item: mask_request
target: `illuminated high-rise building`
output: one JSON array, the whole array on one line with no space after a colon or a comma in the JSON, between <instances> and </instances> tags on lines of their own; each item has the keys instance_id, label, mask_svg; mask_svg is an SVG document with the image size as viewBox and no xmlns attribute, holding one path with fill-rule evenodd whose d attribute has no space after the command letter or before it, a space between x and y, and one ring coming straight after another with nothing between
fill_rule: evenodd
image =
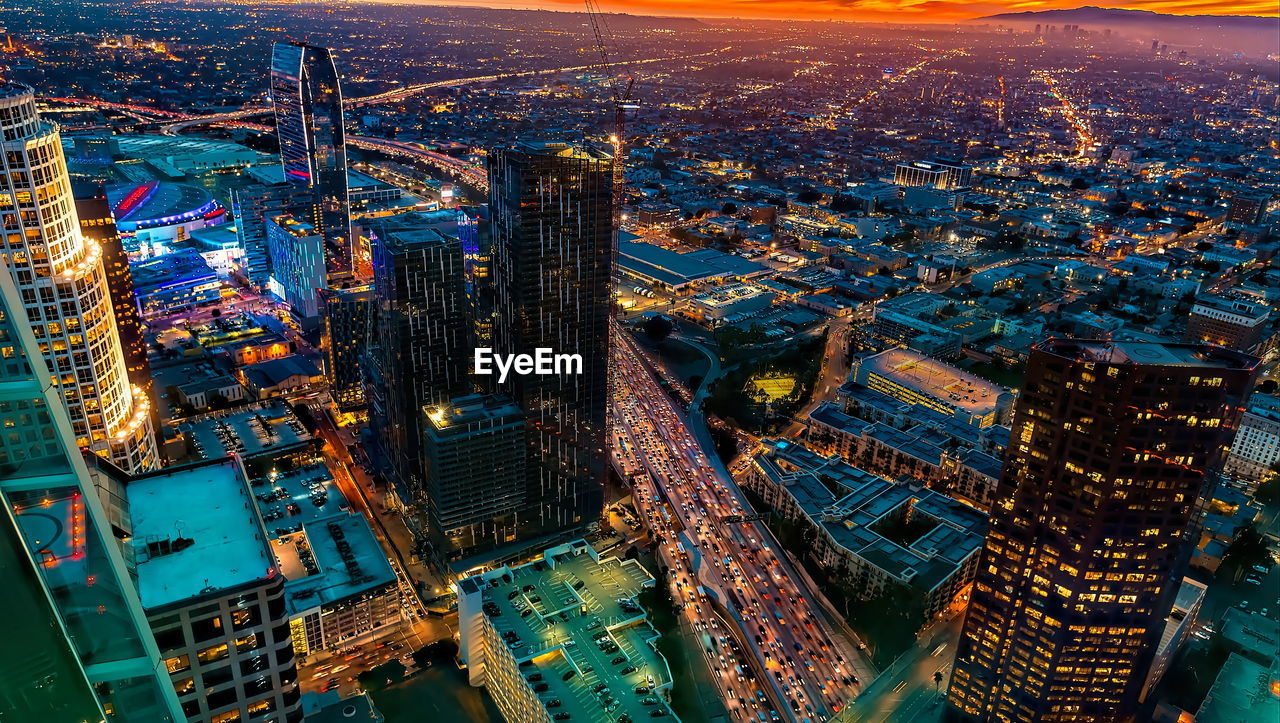
<instances>
[{"instance_id":1,"label":"illuminated high-rise building","mask_svg":"<svg viewBox=\"0 0 1280 723\"><path fill-rule=\"evenodd\" d=\"M489 166L493 293L493 347L495 355L534 355L537 349L550 349L553 354L581 354L581 373L511 375L498 389L512 398L527 416L531 457L522 523L532 534L577 528L598 520L603 506L607 393L608 327L611 304L613 159L602 151L560 143L526 142L491 152Z\"/></svg>"},{"instance_id":2,"label":"illuminated high-rise building","mask_svg":"<svg viewBox=\"0 0 1280 723\"><path fill-rule=\"evenodd\" d=\"M154 381L150 364L148 360L143 325L139 315L128 257L119 234L103 186L96 184L74 184L76 211L84 239L101 244L107 282L130 383L144 394L151 408L151 421L154 430L160 430L162 422L153 392ZM158 448L163 452L163 438L157 433Z\"/></svg>"},{"instance_id":3,"label":"illuminated high-rise building","mask_svg":"<svg viewBox=\"0 0 1280 723\"><path fill-rule=\"evenodd\" d=\"M324 316L323 344L326 355L326 371L329 378L331 396L338 409L344 412L353 412L364 408L366 401L362 367L364 352L373 333L372 329L374 293L371 285L342 289L328 290L323 294Z\"/></svg>"},{"instance_id":4,"label":"illuminated high-rise building","mask_svg":"<svg viewBox=\"0 0 1280 723\"><path fill-rule=\"evenodd\" d=\"M1208 497L1255 377L1256 358L1216 346L1123 342L1049 340L1033 349L971 599L948 696L953 711L967 721L1130 721L1200 528L1203 500Z\"/></svg>"},{"instance_id":5,"label":"illuminated high-rise building","mask_svg":"<svg viewBox=\"0 0 1280 723\"><path fill-rule=\"evenodd\" d=\"M447 404L451 399L474 391L470 370L473 347L464 283L464 263L456 213L447 210L424 213L411 213L380 220L373 228L374 312L377 326L368 355L376 381L368 391L370 426L378 452L371 454L400 489L420 501L423 490L421 431L425 410Z\"/></svg>"},{"instance_id":6,"label":"illuminated high-rise building","mask_svg":"<svg viewBox=\"0 0 1280 723\"><path fill-rule=\"evenodd\" d=\"M136 472L157 466L158 456L146 394L130 383L118 325L112 307L102 245L86 237L80 230L58 132L53 123L41 119L36 112L32 88L20 84L0 83L0 151L6 158L0 176L0 242L38 343L67 408L77 445L107 458L126 471Z\"/></svg>"},{"instance_id":7,"label":"illuminated high-rise building","mask_svg":"<svg viewBox=\"0 0 1280 723\"><path fill-rule=\"evenodd\" d=\"M149 627L119 544L112 536L111 525L72 432L72 424L57 388L48 384L49 375L17 287L0 260L0 428L0 528L0 609L4 610L5 655L0 656L0 719L21 721L164 723L185 720Z\"/></svg>"},{"instance_id":8,"label":"illuminated high-rise building","mask_svg":"<svg viewBox=\"0 0 1280 723\"><path fill-rule=\"evenodd\" d=\"M290 42L274 44L271 71L271 91L285 181L313 190L315 197L315 218L309 220L322 232L333 267L349 271L351 264L351 237L345 138L340 81L331 52L325 48Z\"/></svg>"}]
</instances>

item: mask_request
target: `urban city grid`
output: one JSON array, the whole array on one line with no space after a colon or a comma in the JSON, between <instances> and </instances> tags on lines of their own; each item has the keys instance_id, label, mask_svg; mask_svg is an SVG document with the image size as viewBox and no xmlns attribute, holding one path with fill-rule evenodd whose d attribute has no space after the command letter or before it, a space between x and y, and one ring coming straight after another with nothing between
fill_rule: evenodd
<instances>
[{"instance_id":1,"label":"urban city grid","mask_svg":"<svg viewBox=\"0 0 1280 723\"><path fill-rule=\"evenodd\" d=\"M7 622L0 662L0 723L690 722L1258 723L1280 719L1280 12L1272 2L1155 2L1064 8L1059 3L734 0L700 6L662 0L421 3L345 0L12 0L0 6L0 604Z\"/></svg>"}]
</instances>

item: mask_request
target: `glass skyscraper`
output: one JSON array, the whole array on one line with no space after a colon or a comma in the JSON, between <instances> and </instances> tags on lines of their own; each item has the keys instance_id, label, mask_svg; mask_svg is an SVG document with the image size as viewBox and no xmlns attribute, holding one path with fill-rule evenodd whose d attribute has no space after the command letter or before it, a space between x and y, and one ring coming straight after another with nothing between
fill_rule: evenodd
<instances>
[{"instance_id":1,"label":"glass skyscraper","mask_svg":"<svg viewBox=\"0 0 1280 723\"><path fill-rule=\"evenodd\" d=\"M276 43L273 48L271 75L271 91L284 174L288 182L311 189L315 195L315 218L309 220L322 231L331 259L331 268L349 271L351 267L351 242L345 137L340 81L332 55L328 49L297 43Z\"/></svg>"},{"instance_id":2,"label":"glass skyscraper","mask_svg":"<svg viewBox=\"0 0 1280 723\"><path fill-rule=\"evenodd\" d=\"M1126 721L1131 719L1199 530L1202 511L1252 385L1257 359L1215 346L1125 342L1049 340L1033 349L1012 433L948 693L953 712L966 721Z\"/></svg>"},{"instance_id":3,"label":"glass skyscraper","mask_svg":"<svg viewBox=\"0 0 1280 723\"><path fill-rule=\"evenodd\" d=\"M76 445L105 457L126 471L136 472L156 467L159 457L146 395L131 383L113 308L102 245L81 233L57 128L37 115L32 88L16 83L0 83L0 211L0 251L5 257L36 340L58 386L70 418Z\"/></svg>"},{"instance_id":4,"label":"glass skyscraper","mask_svg":"<svg viewBox=\"0 0 1280 723\"><path fill-rule=\"evenodd\" d=\"M531 456L522 522L531 533L577 528L598 520L603 504L608 347L612 264L612 158L601 151L559 143L527 142L492 152L489 161L493 293L493 348L496 355L534 354L537 348L551 349L553 354L580 354L583 362L580 374L512 375L498 389L511 397L527 416Z\"/></svg>"},{"instance_id":5,"label":"glass skyscraper","mask_svg":"<svg viewBox=\"0 0 1280 723\"><path fill-rule=\"evenodd\" d=\"M16 720L74 721L107 720L146 723L184 720L124 561L72 432L72 422L40 354L38 343L8 268L0 269L0 453L0 496L5 504L0 519L0 606L5 612L5 654L0 656L0 711Z\"/></svg>"},{"instance_id":6,"label":"glass skyscraper","mask_svg":"<svg viewBox=\"0 0 1280 723\"><path fill-rule=\"evenodd\" d=\"M448 404L451 398L473 392L473 381L468 373L473 348L470 318L464 286L464 262L456 215L452 210L427 213L411 213L382 220L373 229L374 310L376 330L371 351L381 389L370 394L371 425L382 453L377 456L402 489L420 502L423 491L421 432L425 410Z\"/></svg>"}]
</instances>

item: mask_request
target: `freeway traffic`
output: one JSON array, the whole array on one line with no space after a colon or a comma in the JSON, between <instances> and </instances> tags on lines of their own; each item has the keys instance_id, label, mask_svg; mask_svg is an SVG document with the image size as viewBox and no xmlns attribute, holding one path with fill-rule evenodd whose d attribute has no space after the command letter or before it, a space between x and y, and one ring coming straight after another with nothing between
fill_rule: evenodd
<instances>
[{"instance_id":1,"label":"freeway traffic","mask_svg":"<svg viewBox=\"0 0 1280 723\"><path fill-rule=\"evenodd\" d=\"M676 596L698 625L713 627L720 606L753 660L718 659L712 663L729 711L738 720L759 720L760 714L779 714L795 721L821 721L835 714L855 696L861 684L849 659L856 655L846 641L831 633L817 602L765 526L760 521L732 522L726 518L752 515L751 508L732 479L711 462L688 429L685 420L647 366L644 353L626 333L619 330L613 353L613 450L617 467L635 483L635 497L647 521L661 538L663 557L671 562ZM742 662L763 673L764 684L780 710L766 706L759 683L743 672Z\"/></svg>"}]
</instances>

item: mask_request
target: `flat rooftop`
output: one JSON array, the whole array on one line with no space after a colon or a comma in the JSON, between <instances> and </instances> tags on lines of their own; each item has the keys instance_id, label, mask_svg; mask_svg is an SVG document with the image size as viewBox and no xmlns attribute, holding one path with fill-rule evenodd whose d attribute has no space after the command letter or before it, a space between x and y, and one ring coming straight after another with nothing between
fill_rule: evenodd
<instances>
[{"instance_id":1,"label":"flat rooftop","mask_svg":"<svg viewBox=\"0 0 1280 723\"><path fill-rule=\"evenodd\" d=\"M348 512L349 506L345 498L337 488L332 476L323 462L316 463L253 477L249 482L253 495L270 534L280 535L301 530L301 525Z\"/></svg>"},{"instance_id":2,"label":"flat rooftop","mask_svg":"<svg viewBox=\"0 0 1280 723\"><path fill-rule=\"evenodd\" d=\"M180 426L189 435L198 454L205 459L214 459L234 454L249 457L259 454L281 451L311 440L311 435L293 413L278 400L266 404L193 418Z\"/></svg>"},{"instance_id":3,"label":"flat rooftop","mask_svg":"<svg viewBox=\"0 0 1280 723\"><path fill-rule=\"evenodd\" d=\"M169 468L133 479L126 488L133 527L132 543L136 560L139 594L143 606L150 610L275 576L276 566L238 463L231 458L212 463L199 463Z\"/></svg>"},{"instance_id":4,"label":"flat rooftop","mask_svg":"<svg viewBox=\"0 0 1280 723\"><path fill-rule=\"evenodd\" d=\"M923 354L909 349L894 348L860 360L858 374L861 380L864 374L875 374L917 392L940 400L971 413L988 413L996 407L1002 395L1008 395L1009 391L998 385Z\"/></svg>"},{"instance_id":5,"label":"flat rooftop","mask_svg":"<svg viewBox=\"0 0 1280 723\"><path fill-rule=\"evenodd\" d=\"M306 523L300 533L293 533L273 540L271 545L286 579L286 600L291 614L297 614L311 608L336 602L363 592L380 590L396 584L396 576L366 520L357 513L343 513Z\"/></svg>"},{"instance_id":6,"label":"flat rooftop","mask_svg":"<svg viewBox=\"0 0 1280 723\"><path fill-rule=\"evenodd\" d=\"M1250 369L1256 367L1258 360L1250 355L1211 345L1148 342L1071 340L1065 339L1049 339L1038 344L1033 348L1069 359L1089 361L1110 364L1122 364L1203 367L1207 368Z\"/></svg>"},{"instance_id":7,"label":"flat rooftop","mask_svg":"<svg viewBox=\"0 0 1280 723\"><path fill-rule=\"evenodd\" d=\"M649 719L652 710L663 709L675 720L663 697L655 691L672 683L667 663L654 647L659 636L633 598L643 589L655 585L655 580L636 560L598 559L587 543L580 541L551 550L546 559L511 568L506 568L461 581L460 588L479 587L490 610L486 614L496 630L507 639L525 678L538 673L549 689L537 695L544 701L558 698L562 705L554 710L568 712L573 720L616 720L625 713L635 722ZM609 693L595 694L594 688L603 683ZM609 697L619 705L606 714ZM635 693L642 684L652 689L647 693Z\"/></svg>"},{"instance_id":8,"label":"flat rooftop","mask_svg":"<svg viewBox=\"0 0 1280 723\"><path fill-rule=\"evenodd\" d=\"M977 554L984 543L988 516L946 495L923 487L893 482L833 458L824 458L806 447L786 441L765 440L765 450L753 460L758 470L787 492L810 519L821 525L834 542L884 572L927 593L960 569L971 556ZM836 491L818 477L829 479ZM910 532L902 523L912 520Z\"/></svg>"}]
</instances>

